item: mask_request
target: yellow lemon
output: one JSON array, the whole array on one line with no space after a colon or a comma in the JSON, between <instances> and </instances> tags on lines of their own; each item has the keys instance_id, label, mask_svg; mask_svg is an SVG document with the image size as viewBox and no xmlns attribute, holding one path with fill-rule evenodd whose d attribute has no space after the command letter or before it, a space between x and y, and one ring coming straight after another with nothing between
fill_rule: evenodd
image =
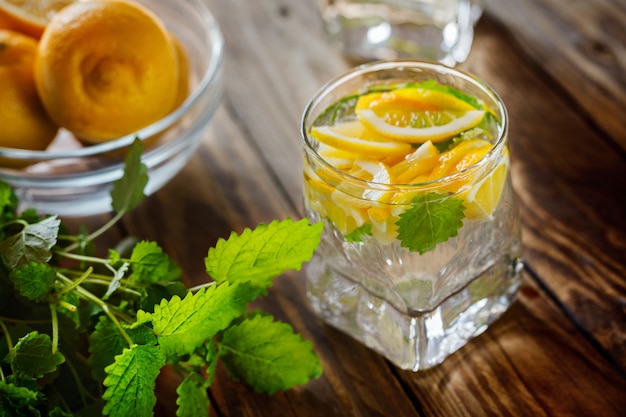
<instances>
[{"instance_id":1,"label":"yellow lemon","mask_svg":"<svg viewBox=\"0 0 626 417\"><path fill-rule=\"evenodd\" d=\"M59 127L50 120L39 99L35 86L33 74L33 66L37 49L37 40L17 32L0 29L0 132L0 146L12 148L31 150L45 150L56 135ZM3 159L0 163L7 164Z\"/></svg>"},{"instance_id":2,"label":"yellow lemon","mask_svg":"<svg viewBox=\"0 0 626 417\"><path fill-rule=\"evenodd\" d=\"M42 35L35 67L35 77L38 91L44 105L53 120L87 142L99 143L132 133L158 120L170 112L179 100L179 56L176 46L164 25L156 15L146 8L133 2L121 0L92 0L84 2L76 2L67 6L53 16Z\"/></svg>"}]
</instances>

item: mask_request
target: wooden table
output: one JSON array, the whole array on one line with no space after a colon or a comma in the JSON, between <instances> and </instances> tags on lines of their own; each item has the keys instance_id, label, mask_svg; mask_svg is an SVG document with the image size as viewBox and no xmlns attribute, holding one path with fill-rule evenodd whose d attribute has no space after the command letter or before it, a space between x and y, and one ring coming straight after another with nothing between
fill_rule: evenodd
<instances>
[{"instance_id":1,"label":"wooden table","mask_svg":"<svg viewBox=\"0 0 626 417\"><path fill-rule=\"evenodd\" d=\"M417 373L399 370L370 350L316 319L304 295L304 273L286 273L257 306L288 322L313 343L324 364L324 376L300 387L272 396L258 394L233 381L220 369L210 393L213 416L391 416L626 416L626 110L626 6L621 0L487 0L486 12L478 23L472 52L461 68L474 72L500 93L510 112L510 141L514 186L521 208L526 269L519 299L502 319L436 369ZM206 281L203 258L219 237L275 219L302 217L299 121L306 102L321 85L351 65L327 45L315 0L206 0L222 27L225 38L225 95L198 151L175 179L124 219L124 232L156 241L182 266L189 286ZM175 416L175 376L160 378L158 414Z\"/></svg>"}]
</instances>

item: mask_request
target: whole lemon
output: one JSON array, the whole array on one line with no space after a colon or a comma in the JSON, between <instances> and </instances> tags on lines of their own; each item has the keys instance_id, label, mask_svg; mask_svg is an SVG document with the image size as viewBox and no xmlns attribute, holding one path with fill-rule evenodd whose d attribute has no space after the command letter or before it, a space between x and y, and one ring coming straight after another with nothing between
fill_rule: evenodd
<instances>
[{"instance_id":1,"label":"whole lemon","mask_svg":"<svg viewBox=\"0 0 626 417\"><path fill-rule=\"evenodd\" d=\"M0 146L11 148L31 150L44 150L56 136L58 127L48 116L40 100L36 90L33 72L33 67L37 50L37 40L17 32L0 29Z\"/></svg>"},{"instance_id":2,"label":"whole lemon","mask_svg":"<svg viewBox=\"0 0 626 417\"><path fill-rule=\"evenodd\" d=\"M35 80L41 100L53 120L73 133L82 140L92 143L99 143L130 134L160 119L172 110L177 100L180 74L176 48L165 26L155 14L141 5L123 0L94 0L72 3L56 13L47 26L41 38L35 66Z\"/></svg>"}]
</instances>

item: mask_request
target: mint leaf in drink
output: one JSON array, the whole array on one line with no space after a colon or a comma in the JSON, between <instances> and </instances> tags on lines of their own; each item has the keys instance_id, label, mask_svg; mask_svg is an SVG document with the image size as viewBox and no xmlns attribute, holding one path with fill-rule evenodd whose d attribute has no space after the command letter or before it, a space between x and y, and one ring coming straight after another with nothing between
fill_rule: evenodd
<instances>
[{"instance_id":1,"label":"mint leaf in drink","mask_svg":"<svg viewBox=\"0 0 626 417\"><path fill-rule=\"evenodd\" d=\"M347 242L361 242L364 235L365 236L372 236L372 224L366 223L349 233L344 236Z\"/></svg>"},{"instance_id":2,"label":"mint leaf in drink","mask_svg":"<svg viewBox=\"0 0 626 417\"><path fill-rule=\"evenodd\" d=\"M28 224L24 225L21 231L9 237L0 243L0 251L5 265L11 269L30 262L36 262L47 263L52 256L51 249L56 243L60 225L60 221L55 215L44 219L36 223Z\"/></svg>"},{"instance_id":3,"label":"mint leaf in drink","mask_svg":"<svg viewBox=\"0 0 626 417\"><path fill-rule=\"evenodd\" d=\"M179 279L181 275L181 270L162 250L155 242L142 241L136 244L132 252L130 260L133 274L128 278L133 281L148 284L152 283L172 281Z\"/></svg>"},{"instance_id":4,"label":"mint leaf in drink","mask_svg":"<svg viewBox=\"0 0 626 417\"><path fill-rule=\"evenodd\" d=\"M220 239L214 248L209 250L205 263L207 273L217 282L227 281L232 282L249 281L258 288L265 289L271 286L273 278L291 269L299 270L304 262L308 261L319 244L324 223L311 224L307 218L296 222L288 218L280 222L274 221L268 225L262 224L258 225L255 230L246 229L241 235L231 234L228 240Z\"/></svg>"},{"instance_id":5,"label":"mint leaf in drink","mask_svg":"<svg viewBox=\"0 0 626 417\"><path fill-rule=\"evenodd\" d=\"M144 417L153 415L153 408L156 403L155 382L160 370L166 364L166 358L158 346L134 345L129 348L125 348L122 354L115 357L115 362L106 368L107 376L103 383L106 388L102 398L106 401L102 414L112 417Z\"/></svg>"},{"instance_id":6,"label":"mint leaf in drink","mask_svg":"<svg viewBox=\"0 0 626 417\"><path fill-rule=\"evenodd\" d=\"M146 314L152 324L160 345L167 355L183 355L191 353L208 339L214 336L220 331L228 327L233 320L243 314L248 303L258 297L258 290L254 288L248 283L225 283L201 289L195 294L189 293L183 300L176 295L170 300L162 300L160 304L155 306L154 313L139 313L137 318L144 322Z\"/></svg>"},{"instance_id":7,"label":"mint leaf in drink","mask_svg":"<svg viewBox=\"0 0 626 417\"><path fill-rule=\"evenodd\" d=\"M463 226L464 210L462 199L437 193L428 193L417 197L413 200L412 207L400 215L400 219L396 223L398 230L398 238L401 242L401 246L408 248L412 252L418 252L422 254L434 249L438 243L445 242L450 238L456 236L458 231Z\"/></svg>"},{"instance_id":8,"label":"mint leaf in drink","mask_svg":"<svg viewBox=\"0 0 626 417\"><path fill-rule=\"evenodd\" d=\"M291 326L285 323L273 321L273 317L265 315L242 321L240 324L231 327L224 332L221 344L220 354L227 369L231 375L242 380L257 391L271 394L306 382L321 375L322 371L319 359L312 349L312 344L293 332Z\"/></svg>"},{"instance_id":9,"label":"mint leaf in drink","mask_svg":"<svg viewBox=\"0 0 626 417\"><path fill-rule=\"evenodd\" d=\"M189 417L208 416L210 404L205 385L205 379L198 374L193 372L187 376L177 388L178 398L176 402L178 406L176 413L176 417Z\"/></svg>"},{"instance_id":10,"label":"mint leaf in drink","mask_svg":"<svg viewBox=\"0 0 626 417\"><path fill-rule=\"evenodd\" d=\"M55 371L59 365L65 361L63 356L59 351L54 352L50 337L46 334L40 334L36 331L32 331L20 339L13 350L10 354L10 360L11 368L15 374L19 375L26 378L41 378L45 374Z\"/></svg>"},{"instance_id":11,"label":"mint leaf in drink","mask_svg":"<svg viewBox=\"0 0 626 417\"><path fill-rule=\"evenodd\" d=\"M16 269L12 271L10 275L15 287L20 294L25 297L36 302L40 302L44 301L52 288L56 274L55 270L46 263L40 263L32 262L20 266Z\"/></svg>"},{"instance_id":12,"label":"mint leaf in drink","mask_svg":"<svg viewBox=\"0 0 626 417\"><path fill-rule=\"evenodd\" d=\"M143 145L139 139L135 139L129 151L126 156L123 176L113 183L113 187L111 191L112 202L112 206L115 211L119 213L124 213L132 210L145 198L144 189L148 181L147 167L141 163L141 154L143 150Z\"/></svg>"}]
</instances>

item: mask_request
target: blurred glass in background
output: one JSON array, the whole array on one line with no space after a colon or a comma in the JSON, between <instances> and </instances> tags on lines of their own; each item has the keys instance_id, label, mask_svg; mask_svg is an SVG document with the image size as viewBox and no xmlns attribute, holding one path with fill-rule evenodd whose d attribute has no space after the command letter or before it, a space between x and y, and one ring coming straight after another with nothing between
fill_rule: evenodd
<instances>
[{"instance_id":1,"label":"blurred glass in background","mask_svg":"<svg viewBox=\"0 0 626 417\"><path fill-rule=\"evenodd\" d=\"M452 66L465 61L470 51L473 39L473 29L476 22L481 16L484 5L483 0L320 0L320 10L330 42L338 47L347 58L357 63L383 59L413 58L436 61Z\"/></svg>"}]
</instances>

